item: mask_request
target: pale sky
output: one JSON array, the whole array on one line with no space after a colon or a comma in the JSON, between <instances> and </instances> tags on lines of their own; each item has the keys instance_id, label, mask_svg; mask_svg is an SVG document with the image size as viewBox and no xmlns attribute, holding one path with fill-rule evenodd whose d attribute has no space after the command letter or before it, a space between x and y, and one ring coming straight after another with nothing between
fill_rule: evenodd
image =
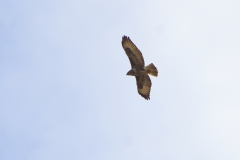
<instances>
[{"instance_id":1,"label":"pale sky","mask_svg":"<svg viewBox=\"0 0 240 160\"><path fill-rule=\"evenodd\" d=\"M73 0L67 1L45 0L39 1L21 0L0 1L0 160L160 160L240 160L240 25L240 0L203 0L199 1L185 0L144 0L118 1L102 0L85 1ZM152 83L151 98L148 102L137 93L135 78L125 75L130 69L130 63L121 45L121 40L123 35L129 36L141 51L146 64L154 63L159 72L159 77L151 77Z\"/></svg>"}]
</instances>

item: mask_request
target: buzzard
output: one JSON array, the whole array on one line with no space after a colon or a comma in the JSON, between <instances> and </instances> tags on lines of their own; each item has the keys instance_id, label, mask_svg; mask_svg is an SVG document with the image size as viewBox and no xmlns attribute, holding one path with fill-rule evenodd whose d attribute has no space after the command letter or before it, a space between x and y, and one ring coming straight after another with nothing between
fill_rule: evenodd
<instances>
[{"instance_id":1,"label":"buzzard","mask_svg":"<svg viewBox=\"0 0 240 160\"><path fill-rule=\"evenodd\" d=\"M155 67L153 63L149 64L150 65L145 66L144 60L141 52L137 47L130 39L129 37L125 36L123 36L122 39L122 45L130 61L132 69L129 71L128 71L127 75L136 77L136 81L137 85L138 93L147 100L150 99L151 81L148 75L149 74L153 76L158 76L158 71L156 67Z\"/></svg>"}]
</instances>

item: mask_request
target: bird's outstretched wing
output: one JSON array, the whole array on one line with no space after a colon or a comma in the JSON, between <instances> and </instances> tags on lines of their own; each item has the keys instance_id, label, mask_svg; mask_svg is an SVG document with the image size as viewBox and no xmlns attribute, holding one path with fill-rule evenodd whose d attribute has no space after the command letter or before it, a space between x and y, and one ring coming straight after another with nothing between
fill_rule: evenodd
<instances>
[{"instance_id":1,"label":"bird's outstretched wing","mask_svg":"<svg viewBox=\"0 0 240 160\"><path fill-rule=\"evenodd\" d=\"M142 76L136 76L135 75L137 84L138 92L139 94L147 100L151 99L150 98L151 85L152 85L151 81L148 75L144 75Z\"/></svg>"},{"instance_id":2,"label":"bird's outstretched wing","mask_svg":"<svg viewBox=\"0 0 240 160\"><path fill-rule=\"evenodd\" d=\"M136 46L130 39L129 37L125 36L123 36L122 39L122 43L123 49L124 49L126 53L129 58L132 68L136 68L134 67L139 66L144 67L145 63L144 65L144 60L141 52Z\"/></svg>"}]
</instances>

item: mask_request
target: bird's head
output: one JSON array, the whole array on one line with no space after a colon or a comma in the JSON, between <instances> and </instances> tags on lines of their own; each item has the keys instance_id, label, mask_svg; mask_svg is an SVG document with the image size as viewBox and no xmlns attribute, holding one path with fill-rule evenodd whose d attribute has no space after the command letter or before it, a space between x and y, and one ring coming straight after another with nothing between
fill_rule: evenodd
<instances>
[{"instance_id":1,"label":"bird's head","mask_svg":"<svg viewBox=\"0 0 240 160\"><path fill-rule=\"evenodd\" d=\"M128 71L126 75L131 76L135 76L135 71L133 70L129 70L131 71Z\"/></svg>"}]
</instances>

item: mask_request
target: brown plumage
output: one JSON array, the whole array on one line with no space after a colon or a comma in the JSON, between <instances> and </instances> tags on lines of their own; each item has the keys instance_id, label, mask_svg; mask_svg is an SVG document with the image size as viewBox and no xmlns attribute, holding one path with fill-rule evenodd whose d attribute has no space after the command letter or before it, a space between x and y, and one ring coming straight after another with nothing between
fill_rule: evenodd
<instances>
[{"instance_id":1,"label":"brown plumage","mask_svg":"<svg viewBox=\"0 0 240 160\"><path fill-rule=\"evenodd\" d=\"M138 91L138 93L147 100L150 99L150 95L151 87L152 84L150 79L148 75L149 74L157 77L158 75L158 71L157 69L152 63L147 66L145 66L144 60L141 52L136 46L130 39L129 37L125 36L123 36L122 39L122 45L130 61L132 69L126 74L128 75L137 77L136 78L137 85Z\"/></svg>"}]
</instances>

